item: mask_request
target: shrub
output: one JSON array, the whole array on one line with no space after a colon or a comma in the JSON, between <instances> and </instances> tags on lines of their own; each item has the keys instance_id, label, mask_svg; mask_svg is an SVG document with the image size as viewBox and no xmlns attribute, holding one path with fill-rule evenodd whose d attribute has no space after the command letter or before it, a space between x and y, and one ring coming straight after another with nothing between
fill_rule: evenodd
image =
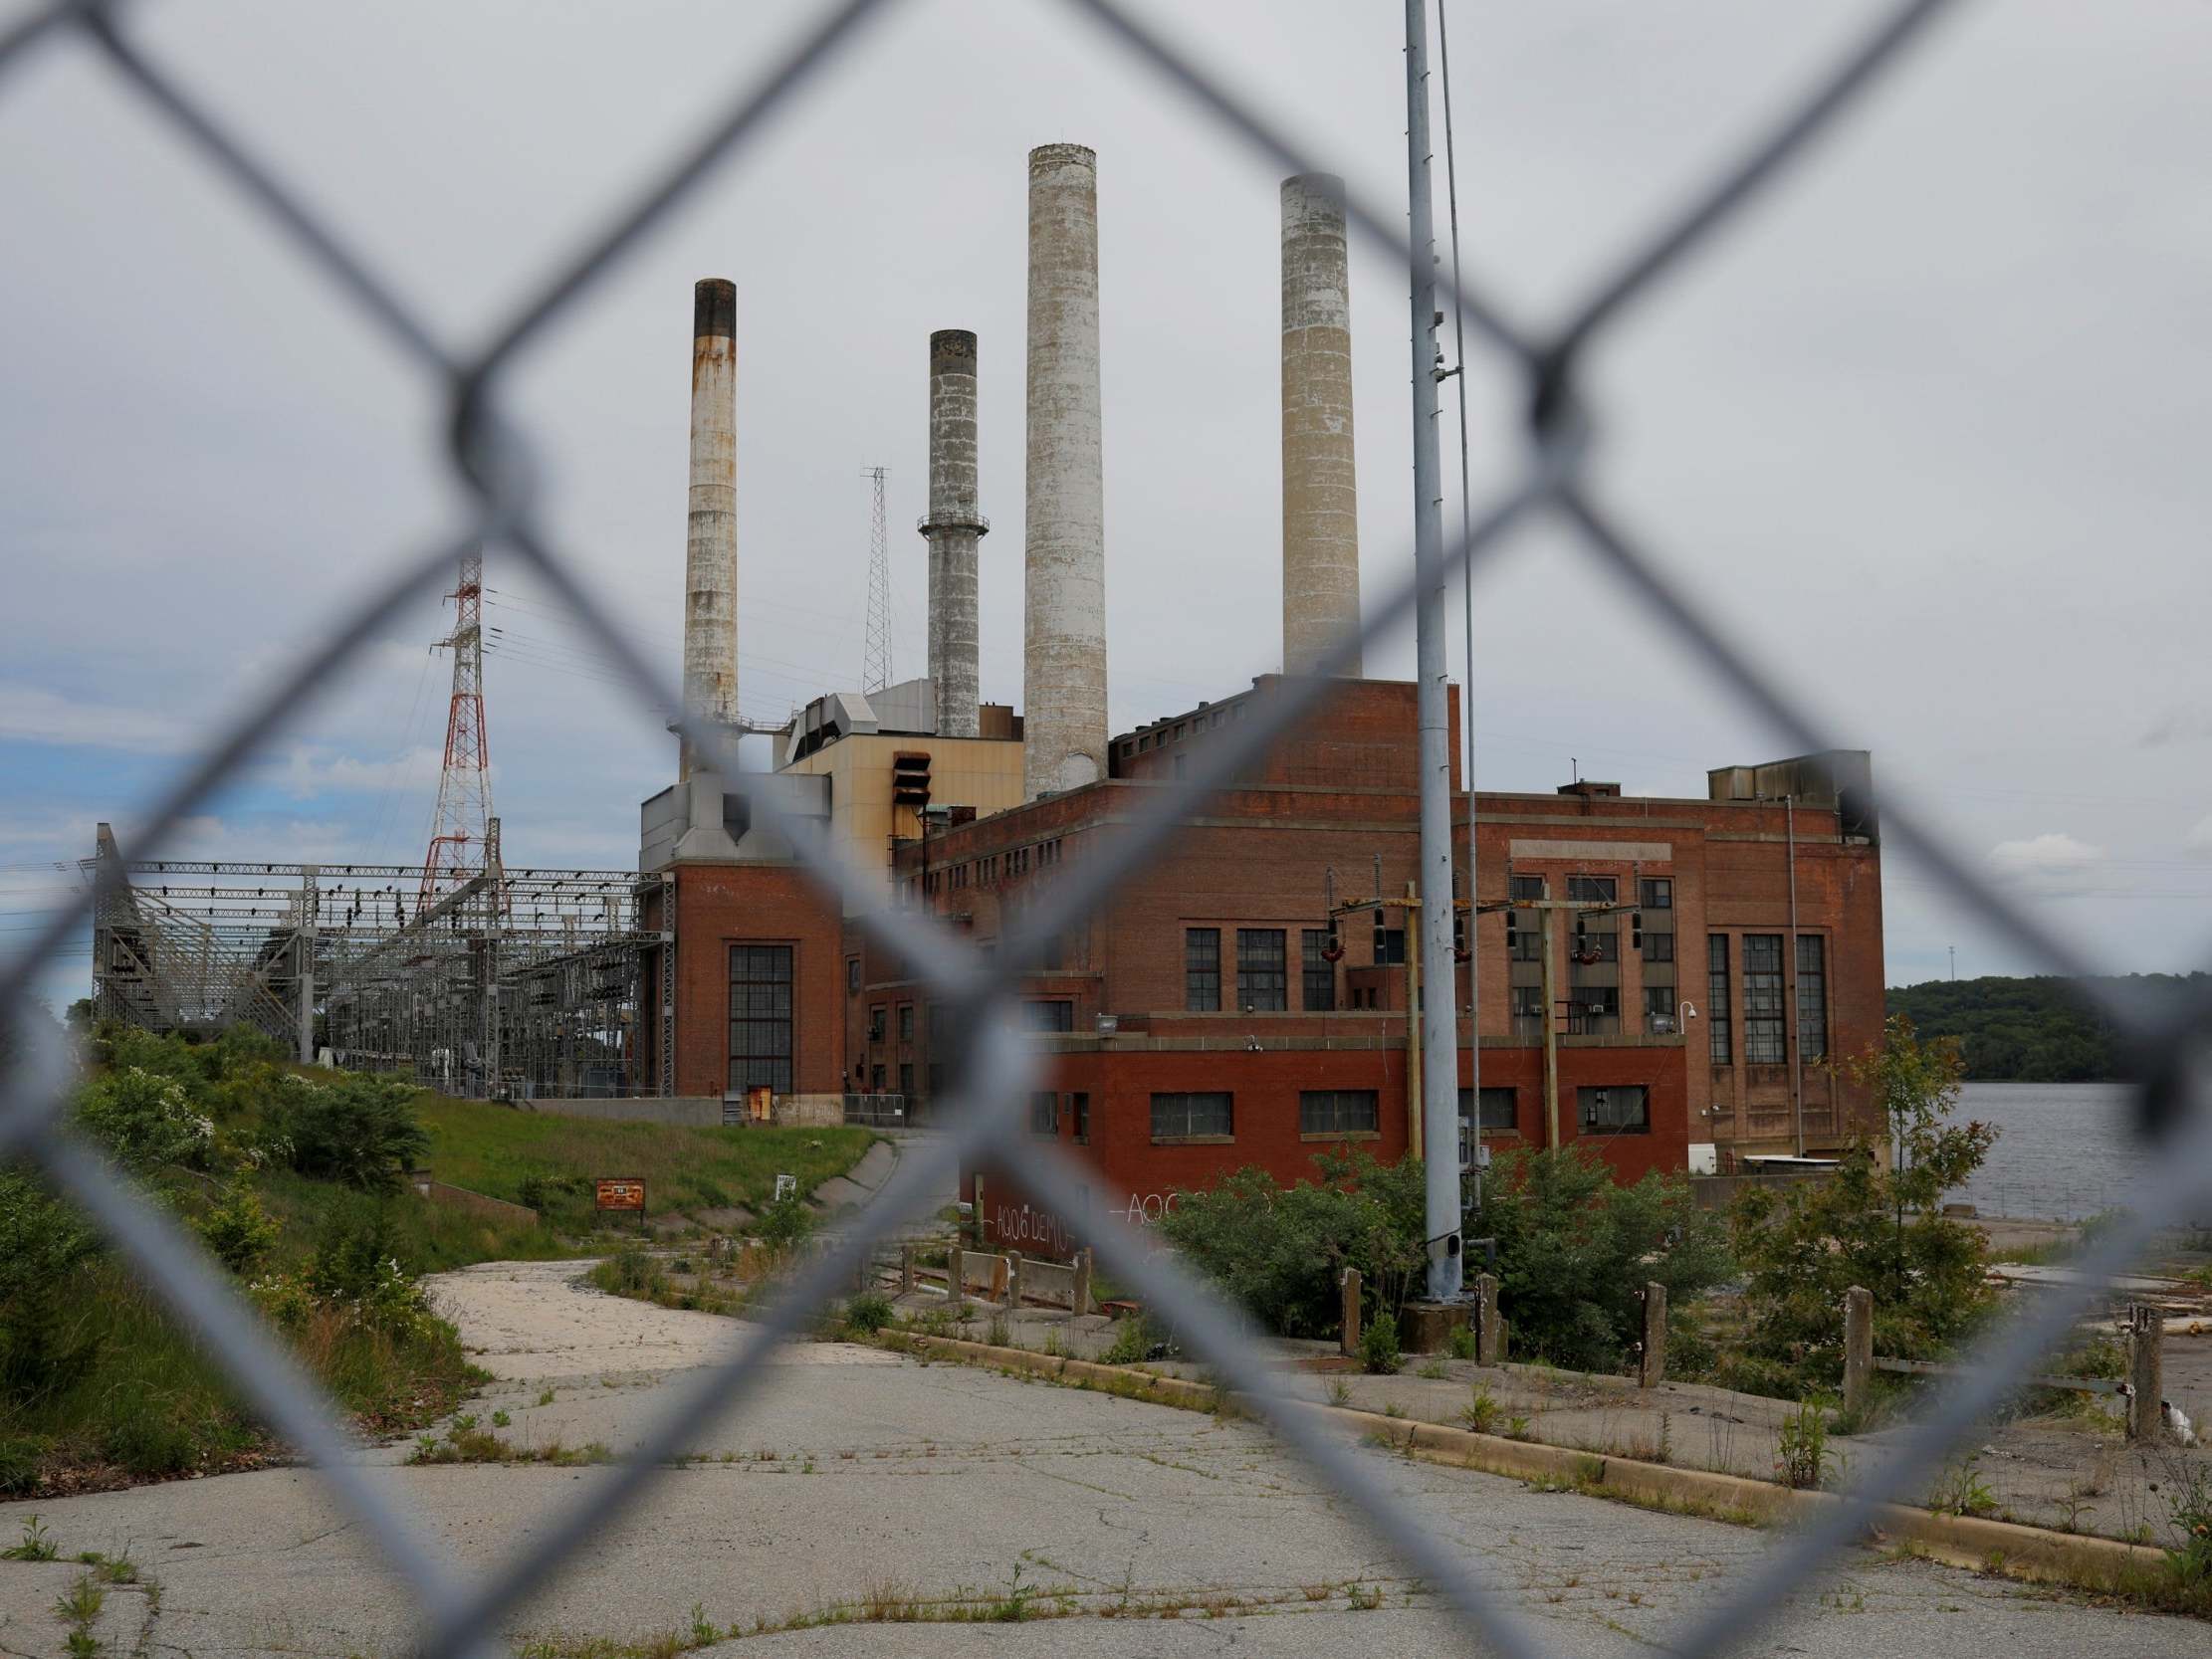
<instances>
[{"instance_id":1,"label":"shrub","mask_svg":"<svg viewBox=\"0 0 2212 1659\"><path fill-rule=\"evenodd\" d=\"M1818 1394L1803 1401L1780 1425L1775 1469L1779 1483L1794 1490L1817 1490L1824 1484L1833 1455L1828 1448L1828 1400Z\"/></svg>"},{"instance_id":2,"label":"shrub","mask_svg":"<svg viewBox=\"0 0 2212 1659\"><path fill-rule=\"evenodd\" d=\"M1617 1369L1641 1334L1644 1308L1638 1294L1649 1281L1666 1286L1670 1310L1685 1310L1732 1272L1724 1232L1717 1218L1697 1208L1686 1180L1651 1172L1633 1185L1621 1186L1601 1154L1577 1142L1555 1151L1517 1148L1501 1153L1485 1186L1481 1225L1498 1240L1501 1306L1510 1316L1515 1348L1566 1367L1596 1371Z\"/></svg>"},{"instance_id":3,"label":"shrub","mask_svg":"<svg viewBox=\"0 0 2212 1659\"><path fill-rule=\"evenodd\" d=\"M70 1319L70 1281L74 1268L100 1253L99 1241L78 1212L52 1195L45 1186L20 1171L0 1167L0 1397L12 1401L33 1398L67 1386L95 1357L98 1340Z\"/></svg>"},{"instance_id":4,"label":"shrub","mask_svg":"<svg viewBox=\"0 0 2212 1659\"><path fill-rule=\"evenodd\" d=\"M755 1232L763 1242L778 1252L791 1250L812 1233L817 1225L817 1216L796 1192L774 1200L762 1207L755 1224Z\"/></svg>"},{"instance_id":5,"label":"shrub","mask_svg":"<svg viewBox=\"0 0 2212 1659\"><path fill-rule=\"evenodd\" d=\"M215 1125L189 1100L185 1086L174 1079L131 1064L95 1079L79 1093L74 1115L77 1126L127 1170L144 1173L169 1164L202 1169L209 1165L215 1148Z\"/></svg>"},{"instance_id":6,"label":"shrub","mask_svg":"<svg viewBox=\"0 0 2212 1659\"><path fill-rule=\"evenodd\" d=\"M1909 1019L1891 1015L1881 1040L1845 1069L1872 1090L1882 1119L1877 1137L1856 1139L1829 1179L1777 1189L1753 1186L1740 1196L1730 1215L1737 1254L1746 1272L1744 1352L1727 1368L1731 1383L1786 1396L1839 1383L1842 1370L1844 1306L1847 1289L1861 1285L1873 1292L1875 1351L1908 1358L1939 1359L1974 1330L1994 1304L1982 1232L1940 1214L1943 1193L1963 1183L1985 1158L1997 1133L1986 1125L1947 1123L1960 1091L1960 1064L1955 1044L1918 1042ZM1886 1137L1902 1152L1902 1169L1882 1168L1880 1141Z\"/></svg>"},{"instance_id":7,"label":"shrub","mask_svg":"<svg viewBox=\"0 0 2212 1659\"><path fill-rule=\"evenodd\" d=\"M275 1247L281 1230L278 1222L266 1212L252 1187L240 1180L227 1191L221 1203L189 1223L215 1257L233 1272L242 1276L253 1274Z\"/></svg>"},{"instance_id":8,"label":"shrub","mask_svg":"<svg viewBox=\"0 0 2212 1659\"><path fill-rule=\"evenodd\" d=\"M1372 1324L1393 1322L1415 1275L1425 1270L1426 1200L1423 1165L1414 1158L1383 1166L1363 1150L1322 1154L1315 1159L1321 1177L1284 1187L1262 1168L1240 1168L1210 1189L1181 1192L1161 1222L1162 1235L1228 1295L1274 1332L1287 1337L1320 1338L1341 1329L1341 1274L1346 1266L1359 1270Z\"/></svg>"},{"instance_id":9,"label":"shrub","mask_svg":"<svg viewBox=\"0 0 2212 1659\"><path fill-rule=\"evenodd\" d=\"M664 1269L659 1259L646 1251L641 1245L624 1245L615 1255L597 1264L589 1276L594 1285L611 1294L654 1301L670 1290Z\"/></svg>"},{"instance_id":10,"label":"shrub","mask_svg":"<svg viewBox=\"0 0 2212 1659\"><path fill-rule=\"evenodd\" d=\"M1372 1374L1396 1374L1402 1366L1402 1352L1395 1319L1378 1318L1366 1326L1362 1334L1360 1346L1364 1368Z\"/></svg>"},{"instance_id":11,"label":"shrub","mask_svg":"<svg viewBox=\"0 0 2212 1659\"><path fill-rule=\"evenodd\" d=\"M871 1335L881 1331L892 1322L893 1310L890 1299L878 1291L865 1291L848 1299L844 1309L844 1319L847 1326L856 1331Z\"/></svg>"},{"instance_id":12,"label":"shrub","mask_svg":"<svg viewBox=\"0 0 2212 1659\"><path fill-rule=\"evenodd\" d=\"M1147 1319L1140 1315L1118 1319L1113 1329L1113 1339L1101 1356L1103 1362L1118 1365L1134 1364L1149 1358L1157 1342Z\"/></svg>"},{"instance_id":13,"label":"shrub","mask_svg":"<svg viewBox=\"0 0 2212 1659\"><path fill-rule=\"evenodd\" d=\"M418 1091L409 1085L358 1074L338 1073L325 1083L286 1073L275 1080L266 1114L269 1132L289 1146L291 1166L301 1173L374 1192L397 1191L403 1174L428 1154L430 1139L414 1113Z\"/></svg>"}]
</instances>

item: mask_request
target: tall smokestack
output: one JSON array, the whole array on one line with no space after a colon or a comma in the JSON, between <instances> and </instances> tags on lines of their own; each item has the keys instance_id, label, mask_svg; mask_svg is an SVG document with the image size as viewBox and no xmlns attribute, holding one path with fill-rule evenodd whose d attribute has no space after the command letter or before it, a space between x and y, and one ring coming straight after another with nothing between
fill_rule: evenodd
<instances>
[{"instance_id":1,"label":"tall smokestack","mask_svg":"<svg viewBox=\"0 0 2212 1659\"><path fill-rule=\"evenodd\" d=\"M979 730L978 542L989 529L980 513L977 442L977 338L970 330L942 329L930 335L929 460L929 513L921 531L928 539L929 666L935 694L936 731L944 736L975 737Z\"/></svg>"},{"instance_id":2,"label":"tall smokestack","mask_svg":"<svg viewBox=\"0 0 2212 1659\"><path fill-rule=\"evenodd\" d=\"M735 501L735 287L728 279L708 278L695 284L683 692L684 713L692 722L731 725L738 719ZM680 773L687 778L700 761L685 742Z\"/></svg>"},{"instance_id":3,"label":"tall smokestack","mask_svg":"<svg viewBox=\"0 0 2212 1659\"><path fill-rule=\"evenodd\" d=\"M1029 153L1025 546L1024 786L1027 796L1082 787L1107 775L1107 683L1103 596L1104 563L1095 152L1077 144L1047 144Z\"/></svg>"},{"instance_id":4,"label":"tall smokestack","mask_svg":"<svg viewBox=\"0 0 2212 1659\"><path fill-rule=\"evenodd\" d=\"M1315 674L1329 645L1358 630L1360 618L1354 437L1344 184L1335 174L1307 174L1286 178L1281 185L1281 329L1283 587L1283 664L1286 675ZM1362 675L1357 650L1341 671L1350 678Z\"/></svg>"}]
</instances>

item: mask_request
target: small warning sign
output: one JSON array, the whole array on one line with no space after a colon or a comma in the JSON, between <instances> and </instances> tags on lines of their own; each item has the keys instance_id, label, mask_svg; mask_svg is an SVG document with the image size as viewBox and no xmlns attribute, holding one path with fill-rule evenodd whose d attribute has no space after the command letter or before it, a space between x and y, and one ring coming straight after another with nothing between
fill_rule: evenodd
<instances>
[{"instance_id":1,"label":"small warning sign","mask_svg":"<svg viewBox=\"0 0 2212 1659\"><path fill-rule=\"evenodd\" d=\"M642 1213L645 1207L645 1183L641 1178L621 1177L600 1177L595 1180L595 1200L598 1211L633 1211Z\"/></svg>"}]
</instances>

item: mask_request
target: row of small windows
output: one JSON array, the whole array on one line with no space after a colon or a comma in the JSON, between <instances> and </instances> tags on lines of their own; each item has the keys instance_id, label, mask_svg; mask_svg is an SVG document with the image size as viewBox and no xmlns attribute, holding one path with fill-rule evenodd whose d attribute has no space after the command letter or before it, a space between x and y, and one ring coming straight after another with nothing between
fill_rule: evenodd
<instances>
[{"instance_id":1,"label":"row of small windows","mask_svg":"<svg viewBox=\"0 0 2212 1659\"><path fill-rule=\"evenodd\" d=\"M1150 1101L1150 1137L1158 1142L1200 1139L1233 1139L1236 1130L1232 1092L1155 1092ZM1380 1133L1380 1096L1375 1090L1319 1090L1299 1092L1299 1133L1305 1136L1353 1136ZM1649 1089L1642 1085L1603 1085L1576 1090L1578 1124L1583 1135L1647 1134L1651 1129ZM1518 1134L1519 1090L1510 1086L1488 1086L1476 1091L1463 1087L1457 1092L1463 1141L1476 1112L1483 1132ZM1056 1134L1056 1120L1049 1115L1055 1096L1032 1096L1031 1129L1038 1134ZM1078 1139L1088 1140L1088 1097L1075 1096L1080 1102Z\"/></svg>"},{"instance_id":2,"label":"row of small windows","mask_svg":"<svg viewBox=\"0 0 2212 1659\"><path fill-rule=\"evenodd\" d=\"M1225 720L1241 719L1245 705L1237 703L1200 713L1122 741L1117 750L1123 759L1157 748L1165 748L1171 743L1205 730L1218 727Z\"/></svg>"},{"instance_id":3,"label":"row of small windows","mask_svg":"<svg viewBox=\"0 0 2212 1659\"><path fill-rule=\"evenodd\" d=\"M976 887L994 887L1059 863L1062 842L1056 838L930 870L920 879L922 891L930 895ZM915 887L915 878L908 878L904 888L911 897Z\"/></svg>"}]
</instances>

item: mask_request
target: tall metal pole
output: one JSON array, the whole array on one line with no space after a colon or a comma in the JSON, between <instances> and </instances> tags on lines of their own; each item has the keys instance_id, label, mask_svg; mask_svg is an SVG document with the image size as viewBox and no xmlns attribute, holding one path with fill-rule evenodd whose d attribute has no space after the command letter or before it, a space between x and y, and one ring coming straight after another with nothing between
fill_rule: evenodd
<instances>
[{"instance_id":1,"label":"tall metal pole","mask_svg":"<svg viewBox=\"0 0 2212 1659\"><path fill-rule=\"evenodd\" d=\"M1424 1057L1424 1117L1431 1128L1455 1122L1457 1025L1452 932L1453 906L1444 565L1442 551L1438 390L1439 370L1435 241L1431 183L1426 0L1406 0L1406 46L1411 267L1411 351L1416 542L1420 856L1420 945L1424 981L1431 988L1422 1017ZM1425 1164L1430 1299L1456 1300L1462 1291L1460 1183L1454 1136L1436 1135Z\"/></svg>"},{"instance_id":2,"label":"tall metal pole","mask_svg":"<svg viewBox=\"0 0 2212 1659\"><path fill-rule=\"evenodd\" d=\"M1795 871L1794 795L1785 795L1790 937L1786 959L1789 989L1786 1013L1792 1068L1792 1097L1795 1154L1805 1156L1802 1081L1803 1063L1798 998L1798 913Z\"/></svg>"},{"instance_id":3,"label":"tall metal pole","mask_svg":"<svg viewBox=\"0 0 2212 1659\"><path fill-rule=\"evenodd\" d=\"M1541 912L1541 990L1544 1024L1544 1091L1547 1155L1556 1155L1560 1146L1557 1029L1558 1022L1554 965L1555 949L1554 909L1547 905Z\"/></svg>"},{"instance_id":4,"label":"tall metal pole","mask_svg":"<svg viewBox=\"0 0 2212 1659\"><path fill-rule=\"evenodd\" d=\"M1471 564L1462 571L1465 665L1462 681L1463 784L1467 805L1467 841L1465 857L1465 894L1470 906L1466 933L1468 951L1469 1100L1472 1105L1470 1153L1474 1205L1479 1209L1482 1199L1479 1028L1479 941L1475 909L1477 863L1474 731L1472 709L1474 654L1473 570ZM1438 0L1438 29L1444 117L1449 243L1455 289L1461 276L1446 0ZM1463 307L1453 305L1454 355L1451 373L1455 378L1462 538L1471 532Z\"/></svg>"}]
</instances>

